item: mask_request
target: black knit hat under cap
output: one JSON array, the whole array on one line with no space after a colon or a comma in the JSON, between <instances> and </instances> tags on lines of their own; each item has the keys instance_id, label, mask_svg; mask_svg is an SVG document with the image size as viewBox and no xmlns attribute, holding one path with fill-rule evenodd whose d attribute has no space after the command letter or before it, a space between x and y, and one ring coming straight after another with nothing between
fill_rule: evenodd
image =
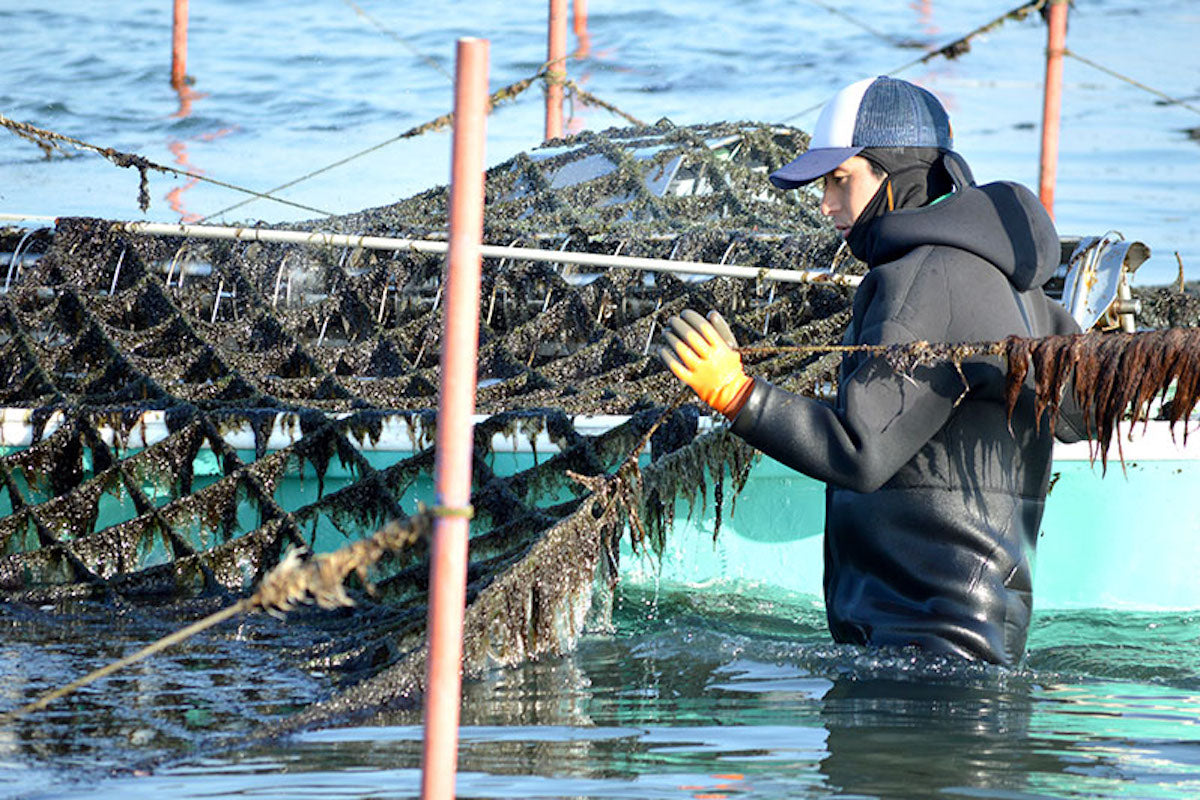
<instances>
[{"instance_id":1,"label":"black knit hat under cap","mask_svg":"<svg viewBox=\"0 0 1200 800\"><path fill-rule=\"evenodd\" d=\"M948 151L935 147L880 147L863 149L857 154L886 173L882 184L855 221L847 236L847 243L855 257L866 260L862 254L871 227L878 218L892 211L923 206L954 190L954 182L944 162Z\"/></svg>"}]
</instances>

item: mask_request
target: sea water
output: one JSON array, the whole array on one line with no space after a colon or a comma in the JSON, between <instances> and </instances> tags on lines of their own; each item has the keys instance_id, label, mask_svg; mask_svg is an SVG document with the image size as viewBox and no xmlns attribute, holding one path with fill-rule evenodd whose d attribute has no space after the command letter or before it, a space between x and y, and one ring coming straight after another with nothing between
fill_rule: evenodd
<instances>
[{"instance_id":1,"label":"sea water","mask_svg":"<svg viewBox=\"0 0 1200 800\"><path fill-rule=\"evenodd\" d=\"M1065 612L1037 616L1026 665L1014 670L927 657L910 650L874 650L830 644L818 600L742 586L695 590L619 591L611 630L589 634L570 655L490 672L464 685L457 796L475 798L1005 798L1193 798L1200 792L1200 617L1193 613ZM299 661L304 633L262 616L212 632L7 729L0 743L0 789L6 796L121 798L407 798L419 796L422 730L419 710L389 712L353 726L311 731L284 741L230 748L230 742L328 692L331 677ZM146 612L114 616L79 607L70 613L6 610L0 662L9 683L4 707L129 650L167 625L164 619L148 625Z\"/></svg>"},{"instance_id":2,"label":"sea water","mask_svg":"<svg viewBox=\"0 0 1200 800\"><path fill-rule=\"evenodd\" d=\"M459 797L1153 797L1186 798L1200 794L1200 619L1193 612L1036 613L1026 668L1007 671L831 645L817 598L771 595L751 586L706 591L621 592L612 629L589 635L571 655L488 674L465 685ZM541 4L208 0L191 4L188 69L195 83L182 95L169 87L170 3L135 0L119 4L6 1L0 9L0 114L262 192L384 142L449 110L454 39L469 35L490 38L492 88L532 75L544 61L545 11ZM0 793L11 796L192 797L414 797L419 788L420 718L413 710L231 754L219 746L328 694L335 679L298 656L312 646L299 627L255 619L227 626L0 732ZM847 81L892 70L1001 14L1011 3L866 0L843 9L852 20L810 2L667 0L653 4L591 0L589 54L568 67L584 88L649 122L665 117L682 124L741 118L812 126L817 104ZM1139 282L1163 283L1200 264L1198 115L1068 58L1056 214L1063 233L1096 235L1115 228L1155 249ZM1036 17L992 30L956 61L937 59L899 74L937 91L951 111L959 147L980 178L1036 182L1045 30ZM212 216L245 196L210 184L151 174L151 206L144 214L136 205L138 175L71 147L47 160L31 143L0 132L0 212L176 221ZM134 609L36 609L0 607L0 708L12 708L183 624ZM1079 54L1197 106L1200 8L1192 1L1078 0L1067 43ZM445 181L449 173L447 133L394 142L278 193L304 209L258 200L212 219L288 221L380 205ZM536 88L496 111L489 121L488 162L494 164L539 143L542 99ZM574 104L568 131L626 124L606 111ZM1138 535L1130 517L1107 535ZM144 777L129 768L166 758Z\"/></svg>"}]
</instances>

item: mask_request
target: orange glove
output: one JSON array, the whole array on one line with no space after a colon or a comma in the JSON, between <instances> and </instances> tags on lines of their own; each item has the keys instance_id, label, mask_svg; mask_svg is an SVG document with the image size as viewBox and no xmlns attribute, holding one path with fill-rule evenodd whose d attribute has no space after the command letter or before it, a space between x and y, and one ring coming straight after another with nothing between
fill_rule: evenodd
<instances>
[{"instance_id":1,"label":"orange glove","mask_svg":"<svg viewBox=\"0 0 1200 800\"><path fill-rule=\"evenodd\" d=\"M716 311L710 311L707 320L689 309L670 319L664 337L668 345L660 349L660 356L672 372L695 391L699 398L715 410L732 419L737 415L749 396L754 381L744 373L740 356L734 349L737 344L727 324Z\"/></svg>"}]
</instances>

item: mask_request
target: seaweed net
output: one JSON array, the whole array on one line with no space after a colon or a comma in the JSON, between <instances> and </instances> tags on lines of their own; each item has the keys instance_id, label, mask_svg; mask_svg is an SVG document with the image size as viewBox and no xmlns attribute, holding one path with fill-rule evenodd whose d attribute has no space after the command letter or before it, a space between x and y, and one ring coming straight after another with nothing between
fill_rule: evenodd
<instances>
[{"instance_id":1,"label":"seaweed net","mask_svg":"<svg viewBox=\"0 0 1200 800\"><path fill-rule=\"evenodd\" d=\"M0 252L12 253L0 305L0 400L5 426L0 452L0 595L18 603L54 603L81 598L148 604L245 595L292 546L327 552L414 513L419 502L431 503L443 259L419 254L131 236L106 220L73 218L31 235L0 231ZM615 577L616 540L631 528L638 545L660 545L679 501L724 504L726 483L743 479L751 457L747 447L705 424L706 409L677 407L649 438L641 467L610 483L588 482L621 469L681 391L653 351L663 320L687 307L720 309L743 343L782 347L836 341L849 318L849 292L832 285L779 285L721 278L687 279L615 269L592 275L554 264L490 259L484 262L476 425L468 597L467 671L568 649ZM839 242L820 222L813 195L771 191L765 176L807 143L801 131L744 124L677 128L666 124L585 135L511 159L488 172L485 238L488 242L776 268L821 269L832 261ZM374 600L352 579L350 594L371 607L369 632L349 621L320 648L324 666L375 676L335 709L371 706L413 693L421 673L428 547L423 538L377 565ZM447 191L441 187L393 205L320 222L322 230L415 238L445 236ZM789 352L750 358L755 373L807 394L833 381L838 357ZM617 415L594 432L578 424L584 415Z\"/></svg>"}]
</instances>

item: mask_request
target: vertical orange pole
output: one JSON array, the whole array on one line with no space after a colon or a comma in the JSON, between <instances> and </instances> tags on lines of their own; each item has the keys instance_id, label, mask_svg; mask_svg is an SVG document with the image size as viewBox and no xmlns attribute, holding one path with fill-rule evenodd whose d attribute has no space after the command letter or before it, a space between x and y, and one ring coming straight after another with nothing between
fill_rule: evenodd
<instances>
[{"instance_id":1,"label":"vertical orange pole","mask_svg":"<svg viewBox=\"0 0 1200 800\"><path fill-rule=\"evenodd\" d=\"M440 514L436 521L431 551L431 573L427 632L428 650L424 718L422 797L426 800L449 800L454 797L461 691L461 669L472 464L472 415L475 405L483 211L483 176L486 129L489 41L465 37L457 42L449 224L449 248L443 286L445 299L435 463L435 498Z\"/></svg>"},{"instance_id":2,"label":"vertical orange pole","mask_svg":"<svg viewBox=\"0 0 1200 800\"><path fill-rule=\"evenodd\" d=\"M549 0L548 46L547 55L547 80L545 126L545 140L560 138L563 134L563 82L566 78L567 13L566 0Z\"/></svg>"},{"instance_id":3,"label":"vertical orange pole","mask_svg":"<svg viewBox=\"0 0 1200 800\"><path fill-rule=\"evenodd\" d=\"M172 59L171 85L178 90L185 85L186 73L187 49L188 0L175 0L174 6Z\"/></svg>"},{"instance_id":4,"label":"vertical orange pole","mask_svg":"<svg viewBox=\"0 0 1200 800\"><path fill-rule=\"evenodd\" d=\"M590 35L587 28L588 5L587 0L574 0L573 19L573 28L578 44L575 56L580 59L588 58L590 52Z\"/></svg>"},{"instance_id":5,"label":"vertical orange pole","mask_svg":"<svg viewBox=\"0 0 1200 800\"><path fill-rule=\"evenodd\" d=\"M1062 64L1065 45L1068 10L1068 0L1050 0L1048 19L1048 44L1047 49L1039 185L1039 199L1053 218L1053 212L1058 160L1063 68Z\"/></svg>"}]
</instances>

